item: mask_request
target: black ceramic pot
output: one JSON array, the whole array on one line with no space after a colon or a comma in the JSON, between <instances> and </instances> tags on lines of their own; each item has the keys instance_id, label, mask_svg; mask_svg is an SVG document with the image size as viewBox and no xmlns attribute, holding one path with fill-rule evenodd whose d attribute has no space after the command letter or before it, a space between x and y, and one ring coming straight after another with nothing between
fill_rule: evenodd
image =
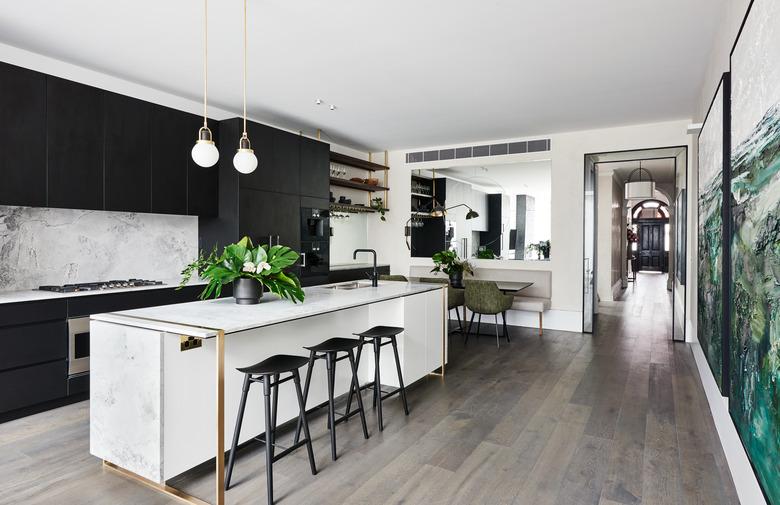
<instances>
[{"instance_id":1,"label":"black ceramic pot","mask_svg":"<svg viewBox=\"0 0 780 505\"><path fill-rule=\"evenodd\" d=\"M456 271L454 271L449 273L450 284L454 287L461 287L463 283L463 272L461 271L454 272Z\"/></svg>"},{"instance_id":2,"label":"black ceramic pot","mask_svg":"<svg viewBox=\"0 0 780 505\"><path fill-rule=\"evenodd\" d=\"M261 283L255 279L247 278L238 278L233 283L233 296L237 304L245 305L258 304L263 293L263 288Z\"/></svg>"}]
</instances>

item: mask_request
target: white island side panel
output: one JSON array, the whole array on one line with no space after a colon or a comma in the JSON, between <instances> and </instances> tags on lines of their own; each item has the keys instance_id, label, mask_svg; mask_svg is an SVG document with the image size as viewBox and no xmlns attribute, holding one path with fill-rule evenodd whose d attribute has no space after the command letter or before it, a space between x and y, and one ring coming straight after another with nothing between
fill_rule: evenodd
<instances>
[{"instance_id":1,"label":"white island side panel","mask_svg":"<svg viewBox=\"0 0 780 505\"><path fill-rule=\"evenodd\" d=\"M163 474L162 461L162 364L162 340L160 332L96 321L92 321L90 327L90 451L94 456L115 464L153 481L161 483Z\"/></svg>"}]
</instances>

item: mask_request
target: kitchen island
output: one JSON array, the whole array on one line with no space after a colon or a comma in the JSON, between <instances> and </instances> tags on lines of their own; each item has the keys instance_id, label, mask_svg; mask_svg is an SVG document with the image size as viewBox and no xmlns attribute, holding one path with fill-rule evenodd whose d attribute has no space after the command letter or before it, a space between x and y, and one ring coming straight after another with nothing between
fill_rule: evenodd
<instances>
[{"instance_id":1,"label":"kitchen island","mask_svg":"<svg viewBox=\"0 0 780 505\"><path fill-rule=\"evenodd\" d=\"M259 305L236 305L232 298L195 302L91 316L90 452L106 464L163 491L197 503L204 503L164 484L170 479L222 454L230 441L240 398L243 376L236 368L250 365L276 354L309 355L305 347L335 336L348 336L376 325L404 326L405 331L397 337L404 382L410 384L445 366L447 353L446 344L447 290L441 285L382 281L376 288L365 283L305 288L306 301L299 305L267 294ZM240 444L264 431L262 402L254 394L247 404ZM306 407L311 408L327 401L327 383L324 367L315 367ZM279 424L298 417L296 397L281 389L278 412ZM391 354L383 353L380 364L384 385L397 386L395 366ZM224 503L224 457L216 457L216 504ZM336 367L336 394L347 393L350 380L349 367ZM373 376L373 359L362 359L359 370L360 382L369 382Z\"/></svg>"}]
</instances>

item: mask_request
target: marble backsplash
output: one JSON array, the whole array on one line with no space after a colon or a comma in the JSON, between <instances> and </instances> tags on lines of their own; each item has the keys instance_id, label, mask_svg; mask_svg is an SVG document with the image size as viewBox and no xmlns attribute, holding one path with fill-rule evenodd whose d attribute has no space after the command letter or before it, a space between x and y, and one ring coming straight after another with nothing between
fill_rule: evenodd
<instances>
[{"instance_id":1,"label":"marble backsplash","mask_svg":"<svg viewBox=\"0 0 780 505\"><path fill-rule=\"evenodd\" d=\"M196 258L198 247L198 217L63 209L0 206L0 291L33 289L45 284L59 284L130 278L143 278L159 280L178 280L182 268Z\"/></svg>"}]
</instances>

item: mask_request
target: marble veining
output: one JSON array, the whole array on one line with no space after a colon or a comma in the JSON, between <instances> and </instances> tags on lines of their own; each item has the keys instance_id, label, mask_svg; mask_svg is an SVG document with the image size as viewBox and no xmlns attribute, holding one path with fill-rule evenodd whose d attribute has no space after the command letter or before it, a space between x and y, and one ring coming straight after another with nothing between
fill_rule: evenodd
<instances>
[{"instance_id":1,"label":"marble veining","mask_svg":"<svg viewBox=\"0 0 780 505\"><path fill-rule=\"evenodd\" d=\"M182 268L196 257L198 246L198 217L187 216L45 208L0 206L0 291L35 289L40 285L73 283L126 278L176 279Z\"/></svg>"},{"instance_id":2,"label":"marble veining","mask_svg":"<svg viewBox=\"0 0 780 505\"><path fill-rule=\"evenodd\" d=\"M102 337L91 341L90 406L90 453L156 482L162 482L162 421L163 417L162 384L162 342L160 333L135 328L92 322L90 328ZM122 437L115 437L117 427L121 427ZM113 326L110 331L100 331L102 326ZM130 390L133 394L121 394ZM131 418L134 423L126 423Z\"/></svg>"}]
</instances>

